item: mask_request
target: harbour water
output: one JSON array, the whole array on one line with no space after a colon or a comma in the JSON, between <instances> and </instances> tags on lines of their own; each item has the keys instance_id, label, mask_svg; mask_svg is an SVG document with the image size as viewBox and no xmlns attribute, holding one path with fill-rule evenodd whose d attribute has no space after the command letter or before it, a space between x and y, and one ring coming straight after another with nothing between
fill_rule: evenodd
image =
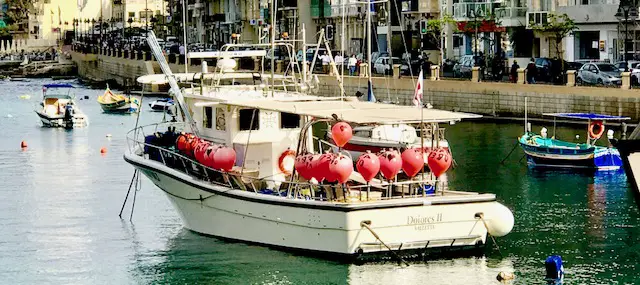
<instances>
[{"instance_id":1,"label":"harbour water","mask_svg":"<svg viewBox=\"0 0 640 285\"><path fill-rule=\"evenodd\" d=\"M131 205L126 206L122 220L118 215L134 169L123 161L122 155L126 146L125 133L135 125L136 116L103 114L95 99L104 91L79 88L75 90L78 98L89 96L86 100L77 101L89 118L89 127L72 131L41 128L34 110L41 95L41 85L47 81L34 80L29 82L1 82L0 109L0 194L0 284L419 284L499 284L494 277L500 272L514 272L516 277L511 284L544 284L544 259L551 254L561 255L565 262L565 284L640 284L640 213L624 175L529 170L521 159L522 153L518 148L503 165L499 162L508 155L523 127L514 123L461 123L447 127L448 138L458 166L448 173L450 188L493 193L514 212L516 224L512 233L497 240L500 252L494 247L483 257L456 258L415 262L408 267L401 267L394 263L351 265L288 253L257 246L227 242L195 234L183 228L180 219L166 198L145 178L137 194L133 219L129 221ZM144 102L140 124L158 122L164 115L143 110L149 106ZM584 138L584 130L564 127L558 135L569 139L579 133ZM26 150L19 149L22 139L29 143ZM108 153L100 155L101 147L107 147ZM31 95L31 99L20 99L25 94Z\"/></svg>"}]
</instances>

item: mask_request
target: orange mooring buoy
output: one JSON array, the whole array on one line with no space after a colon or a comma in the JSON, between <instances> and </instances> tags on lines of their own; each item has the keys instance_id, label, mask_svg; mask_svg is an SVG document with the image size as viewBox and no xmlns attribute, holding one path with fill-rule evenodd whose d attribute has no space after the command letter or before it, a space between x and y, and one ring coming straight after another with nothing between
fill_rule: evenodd
<instances>
[{"instance_id":1,"label":"orange mooring buoy","mask_svg":"<svg viewBox=\"0 0 640 285\"><path fill-rule=\"evenodd\" d=\"M21 148L27 148L27 144L26 141L23 140L21 143Z\"/></svg>"},{"instance_id":2,"label":"orange mooring buoy","mask_svg":"<svg viewBox=\"0 0 640 285\"><path fill-rule=\"evenodd\" d=\"M107 152L107 148L106 147L102 147L100 150L101 155L102 154L106 154Z\"/></svg>"}]
</instances>

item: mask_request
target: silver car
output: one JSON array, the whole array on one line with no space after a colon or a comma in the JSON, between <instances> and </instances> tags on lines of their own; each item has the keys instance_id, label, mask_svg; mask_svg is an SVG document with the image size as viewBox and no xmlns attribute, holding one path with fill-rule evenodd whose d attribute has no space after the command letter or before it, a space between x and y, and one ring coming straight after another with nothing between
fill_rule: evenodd
<instances>
[{"instance_id":1,"label":"silver car","mask_svg":"<svg viewBox=\"0 0 640 285\"><path fill-rule=\"evenodd\" d=\"M578 72L576 80L578 84L616 85L621 85L621 73L617 67L611 64L605 63L587 63L582 66Z\"/></svg>"}]
</instances>

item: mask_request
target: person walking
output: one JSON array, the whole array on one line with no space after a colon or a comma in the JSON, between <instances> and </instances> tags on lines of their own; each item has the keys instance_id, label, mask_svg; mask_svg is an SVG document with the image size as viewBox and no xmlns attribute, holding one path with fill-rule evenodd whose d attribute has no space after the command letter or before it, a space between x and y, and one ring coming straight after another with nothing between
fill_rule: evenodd
<instances>
[{"instance_id":1,"label":"person walking","mask_svg":"<svg viewBox=\"0 0 640 285\"><path fill-rule=\"evenodd\" d=\"M517 61L514 60L510 70L510 81L513 83L517 83L518 74L518 70L520 67L517 62Z\"/></svg>"},{"instance_id":2,"label":"person walking","mask_svg":"<svg viewBox=\"0 0 640 285\"><path fill-rule=\"evenodd\" d=\"M526 75L527 83L530 84L535 84L535 78L537 75L537 69L536 67L534 58L531 58L526 68Z\"/></svg>"},{"instance_id":3,"label":"person walking","mask_svg":"<svg viewBox=\"0 0 640 285\"><path fill-rule=\"evenodd\" d=\"M354 76L356 71L357 60L355 54L352 54L348 61L349 74L350 76Z\"/></svg>"},{"instance_id":4,"label":"person walking","mask_svg":"<svg viewBox=\"0 0 640 285\"><path fill-rule=\"evenodd\" d=\"M323 73L328 74L329 72L329 64L331 60L330 56L326 53L324 53L321 57Z\"/></svg>"}]
</instances>

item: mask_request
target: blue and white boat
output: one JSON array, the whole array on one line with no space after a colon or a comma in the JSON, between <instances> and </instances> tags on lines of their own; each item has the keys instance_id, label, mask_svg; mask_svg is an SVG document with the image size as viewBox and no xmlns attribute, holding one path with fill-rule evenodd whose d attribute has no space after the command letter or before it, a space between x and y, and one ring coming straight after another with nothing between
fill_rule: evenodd
<instances>
[{"instance_id":1,"label":"blue and white boat","mask_svg":"<svg viewBox=\"0 0 640 285\"><path fill-rule=\"evenodd\" d=\"M557 139L555 136L547 137L547 131L544 127L539 135L532 132L528 123L525 134L518 138L519 144L527 156L527 162L529 166L540 167L581 168L587 169L606 170L619 170L623 163L619 152L610 142L613 138L613 130L608 130L606 139L607 141L606 146L595 145L605 132L604 121L617 121L628 120L629 117L613 116L589 113L552 113L543 115L554 117L554 134L555 134L556 118L577 119L587 121L588 126L586 139L585 143L575 143Z\"/></svg>"}]
</instances>

